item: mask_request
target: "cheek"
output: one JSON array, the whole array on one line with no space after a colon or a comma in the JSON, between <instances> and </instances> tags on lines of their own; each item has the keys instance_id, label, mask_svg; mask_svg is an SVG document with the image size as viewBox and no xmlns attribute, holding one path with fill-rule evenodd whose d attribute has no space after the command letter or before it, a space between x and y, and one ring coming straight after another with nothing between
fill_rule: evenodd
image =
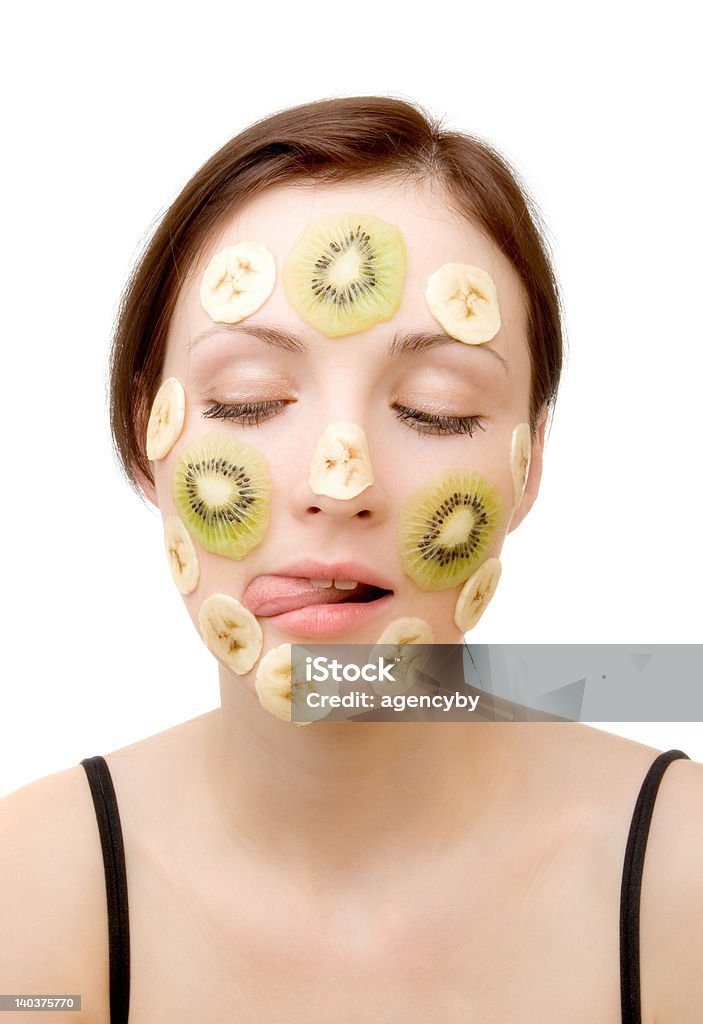
<instances>
[{"instance_id":1,"label":"cheek","mask_svg":"<svg viewBox=\"0 0 703 1024\"><path fill-rule=\"evenodd\" d=\"M520 423L509 433L501 431L487 444L473 449L474 458L465 460L471 468L455 465L428 473L429 479L406 495L398 518L397 545L404 573L423 591L448 591L435 599L442 619L451 614L453 626L464 634L475 627L495 594L501 577L502 566L498 557L514 511L521 502L530 465L530 433L528 424Z\"/></svg>"},{"instance_id":2,"label":"cheek","mask_svg":"<svg viewBox=\"0 0 703 1024\"><path fill-rule=\"evenodd\" d=\"M214 431L190 440L155 465L157 495L164 518L164 534L169 564L174 581L184 596L189 613L211 651L237 674L250 670L249 658L261 647L261 630L256 620L239 602L246 584L246 571L242 563L263 540L269 530L272 483L267 460L262 452L228 432Z\"/></svg>"},{"instance_id":3,"label":"cheek","mask_svg":"<svg viewBox=\"0 0 703 1024\"><path fill-rule=\"evenodd\" d=\"M514 501L514 479L510 427L494 424L490 431L458 443L450 442L446 456L438 443L431 451L432 459L427 455L413 463L413 478L422 482L403 493L397 524L397 541L404 572L423 591L440 591L456 587L469 579L485 559L499 553L512 516ZM444 455L443 462L438 462L438 454Z\"/></svg>"}]
</instances>

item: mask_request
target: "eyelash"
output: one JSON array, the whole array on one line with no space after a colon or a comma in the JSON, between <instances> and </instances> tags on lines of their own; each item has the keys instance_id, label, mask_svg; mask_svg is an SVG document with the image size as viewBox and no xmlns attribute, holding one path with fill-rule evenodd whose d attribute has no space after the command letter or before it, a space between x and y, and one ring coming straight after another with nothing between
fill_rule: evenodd
<instances>
[{"instance_id":1,"label":"eyelash","mask_svg":"<svg viewBox=\"0 0 703 1024\"><path fill-rule=\"evenodd\" d=\"M420 412L404 406L396 405L396 409L399 413L399 418L420 434L467 434L471 437L476 429L486 430L483 419L477 416L459 417L449 417ZM240 403L230 405L218 402L212 402L203 413L203 417L236 420L248 425L258 425L262 420L271 418L271 414L286 406L289 402L281 400L270 400L259 403Z\"/></svg>"},{"instance_id":2,"label":"eyelash","mask_svg":"<svg viewBox=\"0 0 703 1024\"><path fill-rule=\"evenodd\" d=\"M276 411L289 403L279 400L273 401L269 400L261 403L240 403L230 405L213 401L202 415L207 418L216 418L236 420L240 420L247 425L259 425L261 416L272 411ZM271 418L266 415L266 419Z\"/></svg>"}]
</instances>

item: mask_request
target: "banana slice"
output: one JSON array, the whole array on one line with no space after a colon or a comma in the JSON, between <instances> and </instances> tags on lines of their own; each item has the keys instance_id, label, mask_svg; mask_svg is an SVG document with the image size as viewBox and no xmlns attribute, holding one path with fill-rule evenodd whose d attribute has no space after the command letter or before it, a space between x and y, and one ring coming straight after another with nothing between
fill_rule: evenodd
<instances>
[{"instance_id":1,"label":"banana slice","mask_svg":"<svg viewBox=\"0 0 703 1024\"><path fill-rule=\"evenodd\" d=\"M243 674L249 671L260 657L263 641L262 630L256 617L236 599L228 595L214 592L200 606L199 619L201 634L206 645L212 653L236 674Z\"/></svg>"},{"instance_id":2,"label":"banana slice","mask_svg":"<svg viewBox=\"0 0 703 1024\"><path fill-rule=\"evenodd\" d=\"M169 516L164 523L164 540L170 568L174 582L182 594L190 594L197 586L200 574L200 567L197 552L189 533L178 516Z\"/></svg>"},{"instance_id":3,"label":"banana slice","mask_svg":"<svg viewBox=\"0 0 703 1024\"><path fill-rule=\"evenodd\" d=\"M203 274L200 287L200 302L214 322L237 323L260 308L272 293L276 278L276 267L273 255L264 244L256 242L243 242L225 248L214 255Z\"/></svg>"},{"instance_id":4,"label":"banana slice","mask_svg":"<svg viewBox=\"0 0 703 1024\"><path fill-rule=\"evenodd\" d=\"M391 622L383 632L380 638L376 641L376 645L387 644L403 645L416 644L434 644L435 638L431 626L424 619L412 617L402 617Z\"/></svg>"},{"instance_id":5,"label":"banana slice","mask_svg":"<svg viewBox=\"0 0 703 1024\"><path fill-rule=\"evenodd\" d=\"M377 695L393 696L406 692L415 682L416 674L426 663L431 652L424 647L419 650L412 650L413 645L432 645L436 640L431 626L423 619L412 617L404 617L395 620L388 625L370 652L368 663L377 664L381 655L386 663L392 661L395 666L392 672L395 681L392 683L386 679L382 680L372 680L372 687ZM383 652L377 649L383 645Z\"/></svg>"},{"instance_id":6,"label":"banana slice","mask_svg":"<svg viewBox=\"0 0 703 1024\"><path fill-rule=\"evenodd\" d=\"M494 557L486 560L464 585L456 603L454 615L454 621L457 627L464 633L473 628L478 622L493 596L501 576L502 567L499 559Z\"/></svg>"},{"instance_id":7,"label":"banana slice","mask_svg":"<svg viewBox=\"0 0 703 1024\"><path fill-rule=\"evenodd\" d=\"M314 493L342 499L352 499L375 482L366 436L363 428L356 424L345 422L328 424L318 441L311 463L309 477L309 484Z\"/></svg>"},{"instance_id":8,"label":"banana slice","mask_svg":"<svg viewBox=\"0 0 703 1024\"><path fill-rule=\"evenodd\" d=\"M466 344L482 344L492 339L499 331L501 323L496 287L490 275L480 268L464 264L448 263L440 268L428 278L425 295L427 304L433 316L450 336Z\"/></svg>"},{"instance_id":9,"label":"banana slice","mask_svg":"<svg viewBox=\"0 0 703 1024\"><path fill-rule=\"evenodd\" d=\"M294 680L292 666L292 645L284 643L270 650L261 660L256 672L255 687L261 706L276 717L296 725L308 725L313 720L324 718L329 712L329 706L311 707L307 705L307 693L312 692L334 694L339 694L339 683L332 680L320 684L297 676L303 669L298 670ZM293 720L292 715L293 706L299 716L305 716L305 720Z\"/></svg>"},{"instance_id":10,"label":"banana slice","mask_svg":"<svg viewBox=\"0 0 703 1024\"><path fill-rule=\"evenodd\" d=\"M165 457L171 449L180 435L183 427L185 411L185 390L178 379L172 377L165 380L157 392L151 410L147 428L146 441L147 458L151 461L159 460Z\"/></svg>"},{"instance_id":11,"label":"banana slice","mask_svg":"<svg viewBox=\"0 0 703 1024\"><path fill-rule=\"evenodd\" d=\"M520 423L513 430L511 443L510 466L513 481L514 501L514 507L518 508L522 500L529 472L531 457L531 431L528 423Z\"/></svg>"}]
</instances>

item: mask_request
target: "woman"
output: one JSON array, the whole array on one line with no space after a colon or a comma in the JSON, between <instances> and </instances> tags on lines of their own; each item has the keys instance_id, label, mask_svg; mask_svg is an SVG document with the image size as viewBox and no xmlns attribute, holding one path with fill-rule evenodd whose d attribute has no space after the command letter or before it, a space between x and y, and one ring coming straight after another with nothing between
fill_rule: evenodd
<instances>
[{"instance_id":1,"label":"woman","mask_svg":"<svg viewBox=\"0 0 703 1024\"><path fill-rule=\"evenodd\" d=\"M310 729L293 727L321 714L291 707L290 644L460 643L496 590L504 537L521 523L538 495L547 414L555 398L561 364L559 306L554 279L529 202L508 166L485 143L442 130L419 109L391 98L332 99L276 114L235 137L196 174L164 217L126 289L112 352L112 425L124 470L163 514L170 566L196 628L219 661L221 708L174 728L25 787L3 801L4 991L81 992L81 1011L65 1018L86 1021L282 1020L692 1022L701 1015L703 769L677 750L669 755L575 723L356 722L316 721ZM634 809L646 775L652 784Z\"/></svg>"}]
</instances>

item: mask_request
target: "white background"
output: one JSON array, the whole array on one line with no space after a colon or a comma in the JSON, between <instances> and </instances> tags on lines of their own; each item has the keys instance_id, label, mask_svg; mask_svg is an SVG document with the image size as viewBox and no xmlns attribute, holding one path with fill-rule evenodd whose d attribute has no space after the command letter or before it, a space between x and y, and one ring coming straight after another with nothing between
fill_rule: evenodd
<instances>
[{"instance_id":1,"label":"white background","mask_svg":"<svg viewBox=\"0 0 703 1024\"><path fill-rule=\"evenodd\" d=\"M695 643L701 639L701 269L700 84L691 5L589 3L581 9L546 3L425 5L421 17L359 0L353 5L270 5L215 2L181 13L173 3L16 5L6 24L1 68L4 101L2 372L4 632L0 702L0 793L166 728L218 705L217 667L196 634L168 574L158 514L140 503L118 473L108 437L105 379L111 324L132 259L158 217L205 159L253 120L294 104L336 95L389 94L419 102L444 118L446 127L478 134L495 144L517 167L547 220L564 295L570 355L546 455L542 494L528 520L505 544L503 580L490 611L472 635L474 642ZM703 724L613 724L607 727L661 749L676 746L703 761Z\"/></svg>"}]
</instances>

